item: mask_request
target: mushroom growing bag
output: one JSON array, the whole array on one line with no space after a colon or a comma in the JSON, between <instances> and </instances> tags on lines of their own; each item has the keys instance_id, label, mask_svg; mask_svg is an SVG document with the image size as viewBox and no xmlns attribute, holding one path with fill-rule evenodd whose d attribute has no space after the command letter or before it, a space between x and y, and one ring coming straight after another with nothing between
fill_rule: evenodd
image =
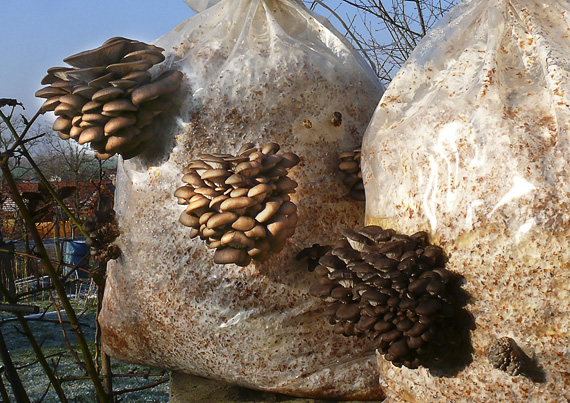
<instances>
[{"instance_id":1,"label":"mushroom growing bag","mask_svg":"<svg viewBox=\"0 0 570 403\"><path fill-rule=\"evenodd\" d=\"M380 377L389 401L438 402L460 401L481 402L496 401L561 402L570 400L570 268L570 214L570 171L567 166L570 148L570 5L567 1L503 0L473 0L462 2L425 37L387 89L366 133L363 144L363 172L366 194L366 224L376 224L410 234L423 229L429 233L431 242L443 247L449 259L446 268L464 276L464 288L471 297L467 307L475 319L475 328L472 332L472 362L453 376L441 377L423 368L416 370L397 368L379 357ZM497 341L504 337L511 338L529 358L524 358L518 349Z\"/></svg>"},{"instance_id":2,"label":"mushroom growing bag","mask_svg":"<svg viewBox=\"0 0 570 403\"><path fill-rule=\"evenodd\" d=\"M364 203L350 200L337 169L339 152L359 149L363 134L383 91L375 76L349 44L327 22L314 16L299 0L228 0L219 2L187 2L204 10L155 42L166 51L166 68L183 71L185 78L176 100L180 110L163 121L160 141L134 159L119 162L115 208L121 232L118 242L123 256L109 265L103 308L100 318L105 349L111 356L118 359L231 382L244 386L304 396L325 396L347 398L374 398L380 396L375 358L365 340L353 340L334 334L323 314L323 304L307 292L315 275L308 271L306 262L295 260L300 251L316 243L329 244L338 238L342 229L363 224ZM299 184L290 200L296 204L298 218L294 235L287 240L283 249L266 261L253 262L245 266L214 264L214 251L178 221L186 206L177 204L175 193L190 162L202 153L228 153L233 155L247 142L259 144L278 143L282 151L298 154L300 162L288 175Z\"/></svg>"}]
</instances>

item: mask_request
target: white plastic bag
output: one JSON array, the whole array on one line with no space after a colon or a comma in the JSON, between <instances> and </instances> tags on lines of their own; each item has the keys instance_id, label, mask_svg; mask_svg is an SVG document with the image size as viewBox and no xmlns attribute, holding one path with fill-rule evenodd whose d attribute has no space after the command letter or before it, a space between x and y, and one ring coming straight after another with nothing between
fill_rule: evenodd
<instances>
[{"instance_id":1,"label":"white plastic bag","mask_svg":"<svg viewBox=\"0 0 570 403\"><path fill-rule=\"evenodd\" d=\"M334 333L323 316L321 301L307 294L313 275L308 272L306 263L295 260L297 252L316 243L327 244L338 237L342 228L363 225L363 203L350 201L337 170L339 152L359 148L363 134L383 89L354 49L332 28L310 13L299 0L224 0L198 14L158 40L156 44L166 49L168 65L185 73L180 112L163 129L162 140L139 157L119 164L116 205L121 235L122 258L110 265L101 322L106 351L115 358L222 380L246 386L296 395L354 398L380 396L374 354L366 348L364 340L350 340ZM245 143L280 143L282 151L292 151L301 157L301 163L290 172L299 185L291 200L298 205L297 230L281 252L266 262L256 262L244 267L213 264L213 253L201 239L190 239L190 229L177 222L182 210L172 193L182 184L183 168L201 152L234 153ZM342 125L330 122L336 112L342 113Z\"/></svg>"},{"instance_id":2,"label":"white plastic bag","mask_svg":"<svg viewBox=\"0 0 570 403\"><path fill-rule=\"evenodd\" d=\"M201 12L210 7L218 3L221 0L185 0L185 3L197 13Z\"/></svg>"},{"instance_id":3,"label":"white plastic bag","mask_svg":"<svg viewBox=\"0 0 570 403\"><path fill-rule=\"evenodd\" d=\"M469 402L507 401L560 402L570 399L570 315L570 240L570 171L568 167L570 124L570 6L567 1L503 0L473 0L462 2L425 37L385 93L365 136L363 147L363 171L367 201L366 220L407 233L428 230L432 242L443 247L450 259L446 268L465 276L464 288L473 298L467 308L475 317L476 329L472 332L473 362L452 377L439 377L424 370L397 369L380 358L381 379L390 401ZM486 349L500 337L511 337L531 357L535 353L538 367L527 369L527 376L514 376L494 368L487 356Z\"/></svg>"}]
</instances>

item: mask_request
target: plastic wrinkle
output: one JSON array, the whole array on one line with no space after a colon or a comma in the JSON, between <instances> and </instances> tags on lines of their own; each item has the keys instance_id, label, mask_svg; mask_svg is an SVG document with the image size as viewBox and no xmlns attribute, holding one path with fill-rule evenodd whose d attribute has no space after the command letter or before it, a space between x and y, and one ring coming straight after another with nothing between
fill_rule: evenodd
<instances>
[{"instance_id":1,"label":"plastic wrinkle","mask_svg":"<svg viewBox=\"0 0 570 403\"><path fill-rule=\"evenodd\" d=\"M220 2L220 0L184 0L187 5L194 11L197 13L201 12L207 9Z\"/></svg>"}]
</instances>

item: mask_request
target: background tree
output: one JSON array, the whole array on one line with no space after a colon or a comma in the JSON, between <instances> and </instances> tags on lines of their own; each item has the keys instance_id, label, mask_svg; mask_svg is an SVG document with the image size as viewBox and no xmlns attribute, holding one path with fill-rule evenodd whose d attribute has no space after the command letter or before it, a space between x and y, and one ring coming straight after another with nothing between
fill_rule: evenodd
<instances>
[{"instance_id":1,"label":"background tree","mask_svg":"<svg viewBox=\"0 0 570 403\"><path fill-rule=\"evenodd\" d=\"M320 14L328 17L335 26L343 28L339 29L368 62L384 84L388 85L395 74L408 58L421 39L434 24L458 2L457 0L312 0L306 0L305 3Z\"/></svg>"},{"instance_id":2,"label":"background tree","mask_svg":"<svg viewBox=\"0 0 570 403\"><path fill-rule=\"evenodd\" d=\"M23 181L32 180L35 176L32 166L29 163L21 154L17 148L13 152L13 156L8 160L9 167L18 181ZM40 143L45 134L45 128L38 125L30 129L30 132L26 138L25 143L28 148L33 149ZM9 150L15 141L12 134L5 125L0 122L0 149L5 150ZM26 119L22 114L13 118L15 128L20 131L24 129L26 125ZM5 188L3 181L0 190Z\"/></svg>"},{"instance_id":3,"label":"background tree","mask_svg":"<svg viewBox=\"0 0 570 403\"><path fill-rule=\"evenodd\" d=\"M73 186L77 189L72 200L73 211L79 213L90 200L86 195L94 191L99 183L109 179L108 172L116 168L117 158L113 157L104 161L96 159L93 152L89 147L81 145L72 140L63 140L55 133L51 131L35 149L37 155L36 159L49 180L55 182L61 182L67 185Z\"/></svg>"}]
</instances>

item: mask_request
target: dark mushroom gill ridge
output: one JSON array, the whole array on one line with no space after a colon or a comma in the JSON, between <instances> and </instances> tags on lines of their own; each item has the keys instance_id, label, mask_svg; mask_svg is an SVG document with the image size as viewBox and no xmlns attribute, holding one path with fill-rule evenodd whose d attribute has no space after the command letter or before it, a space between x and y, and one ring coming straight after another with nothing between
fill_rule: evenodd
<instances>
[{"instance_id":1,"label":"dark mushroom gill ridge","mask_svg":"<svg viewBox=\"0 0 570 403\"><path fill-rule=\"evenodd\" d=\"M342 152L339 156L339 165L338 167L343 176L343 183L349 190L348 197L354 200L361 201L365 201L365 195L361 169L361 149L355 149L357 150Z\"/></svg>"},{"instance_id":2,"label":"dark mushroom gill ridge","mask_svg":"<svg viewBox=\"0 0 570 403\"><path fill-rule=\"evenodd\" d=\"M127 159L138 155L156 132L152 125L156 117L173 106L171 95L181 84L183 76L181 72L174 70L167 70L154 79L147 70L166 59L162 53L164 49L138 41L118 37L110 39L98 48L82 52L63 60L72 67L51 67L41 83L48 86L37 91L35 96L47 99L42 106L42 112L53 111L58 117L53 124L53 128L63 140L71 138L82 144L90 144L99 159L106 159L117 153Z\"/></svg>"},{"instance_id":3,"label":"dark mushroom gill ridge","mask_svg":"<svg viewBox=\"0 0 570 403\"><path fill-rule=\"evenodd\" d=\"M428 236L424 231L409 236L376 226L367 226L358 231L345 230L341 239L322 257L314 271L321 278L310 287L310 293L326 302L325 314L334 326L333 331L346 336L369 337L372 341L372 347L378 349L381 354L395 365L416 368L421 365L433 369L449 368L464 365L470 360L471 352L469 333L472 324L466 311L462 308L466 301L465 293L459 288L460 277L445 269L446 259L442 249L428 243Z\"/></svg>"}]
</instances>

